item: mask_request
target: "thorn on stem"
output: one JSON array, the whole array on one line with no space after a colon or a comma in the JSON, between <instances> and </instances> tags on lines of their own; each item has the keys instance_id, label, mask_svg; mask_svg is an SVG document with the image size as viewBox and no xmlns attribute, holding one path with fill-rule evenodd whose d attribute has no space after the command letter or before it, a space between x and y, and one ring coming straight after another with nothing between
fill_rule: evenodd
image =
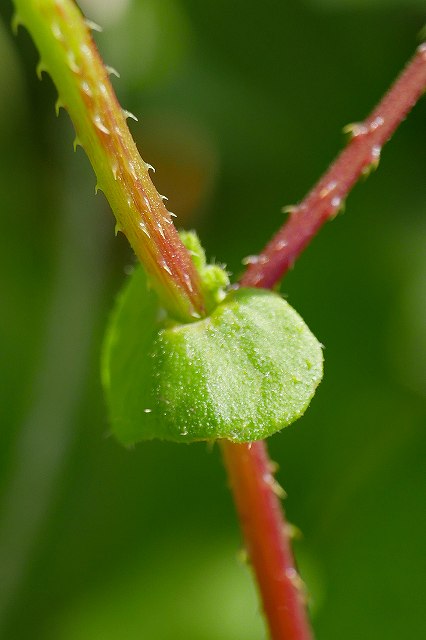
<instances>
[{"instance_id":1,"label":"thorn on stem","mask_svg":"<svg viewBox=\"0 0 426 640\"><path fill-rule=\"evenodd\" d=\"M285 214L289 214L292 215L298 212L299 210L299 206L297 205L287 205L283 207L282 206L281 212Z\"/></svg>"},{"instance_id":2,"label":"thorn on stem","mask_svg":"<svg viewBox=\"0 0 426 640\"><path fill-rule=\"evenodd\" d=\"M289 538L292 540L299 540L303 538L303 535L301 530L295 525L291 523L287 522L284 526L284 536Z\"/></svg>"},{"instance_id":3,"label":"thorn on stem","mask_svg":"<svg viewBox=\"0 0 426 640\"><path fill-rule=\"evenodd\" d=\"M249 255L242 259L242 264L246 266L246 265L259 264L265 264L269 261L267 256L262 254L263 255Z\"/></svg>"},{"instance_id":4,"label":"thorn on stem","mask_svg":"<svg viewBox=\"0 0 426 640\"><path fill-rule=\"evenodd\" d=\"M294 587L297 591L303 603L306 605L308 598L308 594L306 585L295 568L291 567L286 569L286 576L290 581Z\"/></svg>"},{"instance_id":5,"label":"thorn on stem","mask_svg":"<svg viewBox=\"0 0 426 640\"><path fill-rule=\"evenodd\" d=\"M275 243L274 247L274 251L279 252L283 250L284 248L288 246L288 242L286 239L282 238Z\"/></svg>"},{"instance_id":6,"label":"thorn on stem","mask_svg":"<svg viewBox=\"0 0 426 640\"><path fill-rule=\"evenodd\" d=\"M331 181L323 188L321 190L319 194L319 197L323 199L327 197L329 195L335 190L337 186L337 182L335 181Z\"/></svg>"},{"instance_id":7,"label":"thorn on stem","mask_svg":"<svg viewBox=\"0 0 426 640\"><path fill-rule=\"evenodd\" d=\"M43 60L40 60L37 65L36 68L36 73L37 77L41 82L42 78L42 74L44 73L48 73L48 69L46 65Z\"/></svg>"},{"instance_id":8,"label":"thorn on stem","mask_svg":"<svg viewBox=\"0 0 426 640\"><path fill-rule=\"evenodd\" d=\"M270 472L264 474L263 479L265 483L270 487L273 492L278 498L283 499L287 497L286 491L281 486L273 476Z\"/></svg>"},{"instance_id":9,"label":"thorn on stem","mask_svg":"<svg viewBox=\"0 0 426 640\"><path fill-rule=\"evenodd\" d=\"M77 137L79 136L76 136L73 142L73 148L75 153L76 151L78 146L82 147L83 149L80 139Z\"/></svg>"},{"instance_id":10,"label":"thorn on stem","mask_svg":"<svg viewBox=\"0 0 426 640\"><path fill-rule=\"evenodd\" d=\"M75 55L72 51L68 51L66 55L67 62L68 66L72 72L76 74L80 74L81 70L76 61Z\"/></svg>"},{"instance_id":11,"label":"thorn on stem","mask_svg":"<svg viewBox=\"0 0 426 640\"><path fill-rule=\"evenodd\" d=\"M55 112L57 118L58 116L61 108L65 110L65 106L61 99L60 100L59 96L55 103Z\"/></svg>"},{"instance_id":12,"label":"thorn on stem","mask_svg":"<svg viewBox=\"0 0 426 640\"><path fill-rule=\"evenodd\" d=\"M64 38L62 31L59 24L55 22L51 24L51 30L53 35L55 39L62 42Z\"/></svg>"},{"instance_id":13,"label":"thorn on stem","mask_svg":"<svg viewBox=\"0 0 426 640\"><path fill-rule=\"evenodd\" d=\"M355 123L350 123L343 128L343 133L349 135L350 139L356 138L367 134L369 129L364 123L358 122L353 122Z\"/></svg>"},{"instance_id":14,"label":"thorn on stem","mask_svg":"<svg viewBox=\"0 0 426 640\"><path fill-rule=\"evenodd\" d=\"M86 18L85 17L84 22L86 26L89 30L98 32L102 33L103 29L100 25L93 21L89 19Z\"/></svg>"},{"instance_id":15,"label":"thorn on stem","mask_svg":"<svg viewBox=\"0 0 426 640\"><path fill-rule=\"evenodd\" d=\"M370 176L378 167L380 162L381 147L377 145L373 146L371 151L370 162L363 168L362 172L362 176L366 178Z\"/></svg>"},{"instance_id":16,"label":"thorn on stem","mask_svg":"<svg viewBox=\"0 0 426 640\"><path fill-rule=\"evenodd\" d=\"M377 116L375 119L370 122L369 126L369 130L372 131L376 130L377 129L382 126L383 126L384 122L384 118L381 116Z\"/></svg>"},{"instance_id":17,"label":"thorn on stem","mask_svg":"<svg viewBox=\"0 0 426 640\"><path fill-rule=\"evenodd\" d=\"M120 74L114 67L109 65L105 65L105 68L108 74L109 75L113 75L117 77L118 78L120 78Z\"/></svg>"},{"instance_id":18,"label":"thorn on stem","mask_svg":"<svg viewBox=\"0 0 426 640\"><path fill-rule=\"evenodd\" d=\"M92 117L92 121L98 130L107 135L111 134L110 133L109 129L106 127L101 118L100 115L96 114Z\"/></svg>"},{"instance_id":19,"label":"thorn on stem","mask_svg":"<svg viewBox=\"0 0 426 640\"><path fill-rule=\"evenodd\" d=\"M16 12L13 16L11 22L11 26L12 32L16 37L20 26L25 26L25 25L20 15Z\"/></svg>"},{"instance_id":20,"label":"thorn on stem","mask_svg":"<svg viewBox=\"0 0 426 640\"><path fill-rule=\"evenodd\" d=\"M123 114L126 119L132 119L137 122L138 122L138 118L131 112L127 110L123 109Z\"/></svg>"},{"instance_id":21,"label":"thorn on stem","mask_svg":"<svg viewBox=\"0 0 426 640\"><path fill-rule=\"evenodd\" d=\"M86 80L83 80L80 85L80 87L84 94L90 98L92 97L92 90L89 84Z\"/></svg>"}]
</instances>

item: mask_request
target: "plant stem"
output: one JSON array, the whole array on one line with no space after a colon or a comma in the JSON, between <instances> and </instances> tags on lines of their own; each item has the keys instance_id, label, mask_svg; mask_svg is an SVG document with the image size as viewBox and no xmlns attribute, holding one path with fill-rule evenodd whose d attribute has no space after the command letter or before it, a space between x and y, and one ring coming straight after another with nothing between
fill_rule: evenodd
<instances>
[{"instance_id":1,"label":"plant stem","mask_svg":"<svg viewBox=\"0 0 426 640\"><path fill-rule=\"evenodd\" d=\"M288 529L279 499L279 487L273 477L274 466L268 456L266 445L263 441L238 445L222 440L221 446L242 528L246 541L249 558L255 571L271 636L275 640L310 640L312 636L305 608L304 586L295 568Z\"/></svg>"},{"instance_id":2,"label":"plant stem","mask_svg":"<svg viewBox=\"0 0 426 640\"><path fill-rule=\"evenodd\" d=\"M173 314L186 321L205 314L199 280L188 253L180 241L169 214L148 175L148 165L140 158L125 121L126 114L120 108L103 64L80 12L71 0L14 0L17 11L15 23L27 26L41 53L40 71L48 70L57 86L63 106L68 110L76 128L77 142L84 147L96 172L99 186L105 193L115 213L119 229L125 232L138 257L145 265L162 300ZM290 218L242 278L241 285L271 288L278 282L323 224L338 213L347 194L359 177L377 165L382 147L422 94L426 85L426 45L422 44L405 70L367 120L347 128L352 141L301 204L292 208ZM222 448L249 551L260 589L272 640L308 640L312 637L306 615L300 580L294 566L287 526L280 506L265 443L238 445L223 441Z\"/></svg>"},{"instance_id":3,"label":"plant stem","mask_svg":"<svg viewBox=\"0 0 426 640\"><path fill-rule=\"evenodd\" d=\"M351 135L350 142L315 186L300 204L286 209L290 214L289 218L280 230L270 241L262 252L248 268L241 280L241 285L268 288L274 287L293 264L296 259L326 221L334 217L342 207L348 193L360 177L367 174L378 165L381 149L407 115L426 89L426 42L419 46L415 55L376 108L364 122L349 125L344 130Z\"/></svg>"},{"instance_id":4,"label":"plant stem","mask_svg":"<svg viewBox=\"0 0 426 640\"><path fill-rule=\"evenodd\" d=\"M419 46L415 55L373 112L364 122L350 125L345 129L352 135L349 144L303 201L297 206L291 208L288 220L247 270L241 280L242 286L273 288L293 264L296 259L325 222L336 215L348 193L359 177L377 166L381 149L424 92L426 85L426 43ZM246 445L222 441L221 446L251 562L256 576L272 640L308 640L312 637L305 609L301 582L294 565L289 536L289 530L276 490L276 484L272 475L273 465L269 459L265 442L261 441Z\"/></svg>"},{"instance_id":5,"label":"plant stem","mask_svg":"<svg viewBox=\"0 0 426 640\"><path fill-rule=\"evenodd\" d=\"M44 70L51 75L59 94L57 110L62 107L68 111L77 133L75 145L83 146L96 173L97 187L105 193L117 220L116 230L123 232L148 273L151 285L155 288L162 303L174 318L188 322L205 315L200 280L188 252L182 243L161 196L154 187L148 172L151 167L141 159L125 120L133 115L120 107L109 77L115 71L104 65L91 36L90 29L93 25L85 20L73 0L14 0L16 11L13 26L23 25L28 29L40 53L40 62L37 70L40 77Z\"/></svg>"}]
</instances>

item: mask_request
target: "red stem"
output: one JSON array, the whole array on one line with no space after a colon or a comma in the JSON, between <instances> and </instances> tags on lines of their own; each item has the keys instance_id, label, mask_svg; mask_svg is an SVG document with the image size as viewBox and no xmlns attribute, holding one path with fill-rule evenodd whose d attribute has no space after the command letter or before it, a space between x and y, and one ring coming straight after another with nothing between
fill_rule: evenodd
<instances>
[{"instance_id":1,"label":"red stem","mask_svg":"<svg viewBox=\"0 0 426 640\"><path fill-rule=\"evenodd\" d=\"M377 164L382 147L418 100L426 88L426 42L417 49L416 54L377 107L364 123L353 124L347 128L352 137L346 148L303 201L292 209L289 219L257 258L252 262L241 280L241 285L270 288L276 285L324 223L338 212L346 196L359 177ZM261 441L248 445L222 441L222 448L251 563L255 572L272 640L311 640L312 636L305 609L301 582L295 569L288 531L272 474L273 466L269 460L265 443Z\"/></svg>"},{"instance_id":2,"label":"red stem","mask_svg":"<svg viewBox=\"0 0 426 640\"><path fill-rule=\"evenodd\" d=\"M426 42L419 46L415 55L377 107L364 122L350 125L345 129L351 134L351 140L317 184L299 205L288 208L290 215L289 219L267 245L263 251L248 268L241 280L242 286L252 286L264 288L272 288L292 266L296 259L325 222L337 214L348 193L361 176L377 165L382 147L388 140L426 89Z\"/></svg>"},{"instance_id":3,"label":"red stem","mask_svg":"<svg viewBox=\"0 0 426 640\"><path fill-rule=\"evenodd\" d=\"M305 610L305 601L303 584L295 568L288 532L279 497L279 487L273 477L273 465L269 459L266 444L262 441L238 445L223 441L222 449L247 547L249 557L257 576L258 587L262 596L264 612L269 625L272 639L301 640L311 640L312 636Z\"/></svg>"}]
</instances>

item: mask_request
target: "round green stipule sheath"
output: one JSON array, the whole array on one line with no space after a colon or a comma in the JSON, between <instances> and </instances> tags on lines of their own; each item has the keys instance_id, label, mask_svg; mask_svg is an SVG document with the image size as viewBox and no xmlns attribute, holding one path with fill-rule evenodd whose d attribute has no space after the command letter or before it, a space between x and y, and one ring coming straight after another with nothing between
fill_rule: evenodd
<instances>
[{"instance_id":1,"label":"round green stipule sheath","mask_svg":"<svg viewBox=\"0 0 426 640\"><path fill-rule=\"evenodd\" d=\"M104 347L103 378L113 433L125 444L156 438L178 442L207 441L225 438L237 442L249 442L267 437L293 422L304 413L322 377L322 347L295 310L277 294L266 290L242 288L229 292L207 317L189 324L181 324L159 317L154 297L147 293L142 270L136 270L119 299L110 322Z\"/></svg>"},{"instance_id":2,"label":"round green stipule sheath","mask_svg":"<svg viewBox=\"0 0 426 640\"><path fill-rule=\"evenodd\" d=\"M146 439L159 438L180 442L225 438L237 442L247 442L264 438L278 431L300 417L308 405L322 376L322 347L298 315L278 294L263 290L242 288L225 293L229 281L225 270L218 265L206 265L205 255L195 235L187 232L180 239L162 199L151 182L148 172L149 166L140 157L126 123L127 112L121 109L90 33L89 26L72 0L14 0L17 10L15 20L28 28L40 52L39 72L48 71L59 92L58 106L64 107L70 115L76 130L76 143L84 148L96 173L97 187L104 192L116 216L117 229L125 233L145 270L137 269L118 301L106 336L102 371L113 431L119 440L127 444Z\"/></svg>"}]
</instances>

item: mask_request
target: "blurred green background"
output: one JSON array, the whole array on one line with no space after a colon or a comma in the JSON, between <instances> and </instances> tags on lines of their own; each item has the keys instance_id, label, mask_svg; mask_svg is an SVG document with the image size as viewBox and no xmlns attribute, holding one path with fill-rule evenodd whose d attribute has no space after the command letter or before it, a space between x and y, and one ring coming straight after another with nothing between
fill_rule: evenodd
<instances>
[{"instance_id":1,"label":"blurred green background","mask_svg":"<svg viewBox=\"0 0 426 640\"><path fill-rule=\"evenodd\" d=\"M94 196L94 175L83 152L72 153L72 129L65 113L54 117L55 92L48 78L39 83L33 70L38 57L25 31L14 40L8 27L12 6L8 0L0 7L0 201L1 205L0 276L0 637L6 640L218 640L258 640L266 636L248 569L238 558L241 539L218 450L201 445L182 446L152 442L125 451L109 435L99 378L99 358L104 325L116 294L134 260L122 236L115 240L113 218L102 195ZM313 623L318 640L421 638L426 632L424 597L426 521L424 457L426 446L426 103L423 99L384 152L379 171L350 195L345 214L324 228L282 284L282 290L325 346L326 377L303 420L269 440L272 457L280 463L279 479L287 491L287 516L303 533L295 548L300 570L310 592ZM343 144L342 126L365 116L412 53L426 18L424 0L203 0L81 0L82 9L105 28L96 38L105 60L122 73L114 83L122 104L141 118L131 126L145 160L156 166L155 181L183 226L198 229L209 254L225 262L236 277L242 271L241 258L258 251L283 221L282 206L300 200Z\"/></svg>"}]
</instances>

